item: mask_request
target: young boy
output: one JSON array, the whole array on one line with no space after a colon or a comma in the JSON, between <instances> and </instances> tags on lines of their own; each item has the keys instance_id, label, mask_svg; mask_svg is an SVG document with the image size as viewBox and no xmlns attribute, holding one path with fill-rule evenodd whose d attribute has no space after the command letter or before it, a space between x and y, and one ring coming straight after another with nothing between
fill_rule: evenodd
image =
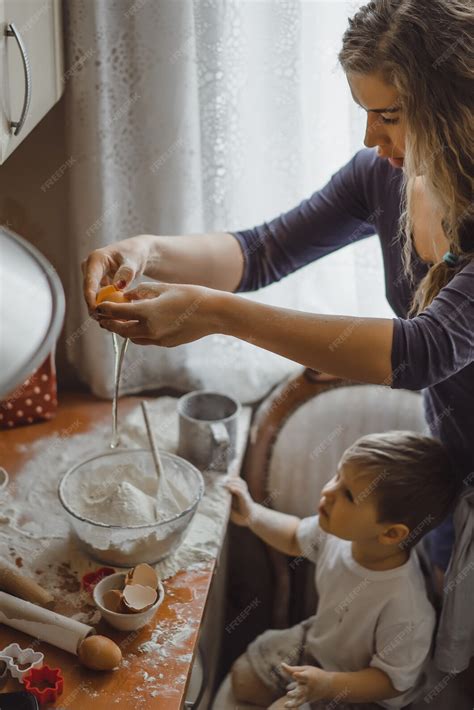
<instances>
[{"instance_id":1,"label":"young boy","mask_svg":"<svg viewBox=\"0 0 474 710\"><path fill-rule=\"evenodd\" d=\"M319 599L316 615L287 630L269 630L253 641L232 667L232 688L237 701L274 709L300 706L306 702L327 701L317 707L341 708L354 703L365 708L402 708L419 693L425 664L429 657L436 615L427 597L424 580L413 547L427 532L440 523L454 504L458 490L455 476L444 446L437 440L411 432L393 431L361 437L343 453L335 475L323 489L317 515L302 520L258 505L252 499L243 480L229 478L225 482L233 497L231 518L236 524L248 527L264 541L287 555L305 557L317 563L315 579Z\"/></svg>"}]
</instances>

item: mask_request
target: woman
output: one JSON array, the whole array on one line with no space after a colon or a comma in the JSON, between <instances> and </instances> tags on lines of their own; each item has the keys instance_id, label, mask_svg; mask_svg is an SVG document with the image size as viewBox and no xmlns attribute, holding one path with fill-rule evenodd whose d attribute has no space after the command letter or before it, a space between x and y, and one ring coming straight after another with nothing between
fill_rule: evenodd
<instances>
[{"instance_id":1,"label":"woman","mask_svg":"<svg viewBox=\"0 0 474 710\"><path fill-rule=\"evenodd\" d=\"M366 146L320 190L291 211L261 226L243 232L166 237L143 234L93 252L83 264L85 295L90 311L99 318L101 327L131 338L136 344L174 346L217 332L235 336L321 371L367 383L382 383L393 388L423 389L426 416L432 434L442 439L450 451L459 481L468 484L474 481L474 215L473 204L474 68L473 53L474 15L470 0L376 0L361 8L349 23L340 56L354 100L367 112ZM264 305L237 297L234 292L255 290L347 244L377 233L381 239L388 299L398 318L388 319L317 315ZM442 670L465 669L473 652L468 619L470 610L459 604L468 589L459 583L447 594L438 640L438 661ZM448 579L470 558L474 569L474 557L468 527L473 521L467 494L458 510L458 537ZM127 293L132 303L95 305L95 292L110 278L122 289L141 273L163 282L141 285ZM432 560L441 577L448 565L453 539L452 524L436 530L432 542ZM474 573L463 582L472 590Z\"/></svg>"}]
</instances>

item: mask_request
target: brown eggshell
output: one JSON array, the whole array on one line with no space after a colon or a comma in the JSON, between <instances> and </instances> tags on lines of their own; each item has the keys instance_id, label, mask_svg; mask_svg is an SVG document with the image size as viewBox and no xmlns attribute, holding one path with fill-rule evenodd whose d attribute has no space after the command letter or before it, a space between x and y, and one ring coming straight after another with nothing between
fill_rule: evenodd
<instances>
[{"instance_id":1,"label":"brown eggshell","mask_svg":"<svg viewBox=\"0 0 474 710\"><path fill-rule=\"evenodd\" d=\"M142 563L131 569L128 573L125 581L126 585L132 584L136 584L150 587L156 590L158 588L159 580L157 573L151 566L145 563Z\"/></svg>"},{"instance_id":2,"label":"brown eggshell","mask_svg":"<svg viewBox=\"0 0 474 710\"><path fill-rule=\"evenodd\" d=\"M151 587L138 584L130 584L125 587L122 594L123 603L129 612L136 613L146 611L155 603L158 597L157 591Z\"/></svg>"},{"instance_id":3,"label":"brown eggshell","mask_svg":"<svg viewBox=\"0 0 474 710\"><path fill-rule=\"evenodd\" d=\"M122 592L117 589L112 589L105 592L102 599L103 606L110 611L119 613L123 610L121 608L122 604Z\"/></svg>"},{"instance_id":4,"label":"brown eggshell","mask_svg":"<svg viewBox=\"0 0 474 710\"><path fill-rule=\"evenodd\" d=\"M126 605L122 594L120 606L118 610L118 613L126 614L130 614L135 613L135 610L134 610L130 608Z\"/></svg>"},{"instance_id":5,"label":"brown eggshell","mask_svg":"<svg viewBox=\"0 0 474 710\"><path fill-rule=\"evenodd\" d=\"M81 663L88 668L94 670L106 671L111 670L119 666L122 659L122 654L120 649L117 644L107 637L99 635L92 635L83 640L79 646L78 651L78 656Z\"/></svg>"}]
</instances>

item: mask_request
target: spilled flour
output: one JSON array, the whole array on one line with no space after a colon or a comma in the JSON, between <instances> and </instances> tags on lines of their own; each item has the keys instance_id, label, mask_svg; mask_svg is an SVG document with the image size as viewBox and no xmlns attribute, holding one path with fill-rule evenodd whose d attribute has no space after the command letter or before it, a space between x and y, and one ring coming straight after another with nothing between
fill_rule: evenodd
<instances>
[{"instance_id":1,"label":"spilled flour","mask_svg":"<svg viewBox=\"0 0 474 710\"><path fill-rule=\"evenodd\" d=\"M59 480L68 469L93 455L105 452L110 436L110 424L99 425L83 434L75 433L78 427L78 421L55 436L42 439L27 447L28 460L14 481L0 492L0 555L6 560L10 560L35 576L38 582L54 593L63 594L66 586L69 602L81 607L79 582L84 574L100 565L84 552L71 532L66 515L58 499L57 491ZM162 580L172 576L180 570L187 570L207 564L217 556L226 527L229 495L219 484L219 474L205 472L205 492L183 542L175 552L155 566ZM149 403L151 421L159 449L176 453L178 434L178 418L175 398L163 397ZM120 428L121 448L148 448L141 409L138 405L127 417L122 417ZM135 516L151 515L151 508L147 511L140 496L131 505L130 492L125 483L115 490L115 510L128 507L131 521ZM249 415L244 408L238 450L242 452ZM91 489L88 505L94 507L94 493ZM110 505L110 516L115 515Z\"/></svg>"}]
</instances>

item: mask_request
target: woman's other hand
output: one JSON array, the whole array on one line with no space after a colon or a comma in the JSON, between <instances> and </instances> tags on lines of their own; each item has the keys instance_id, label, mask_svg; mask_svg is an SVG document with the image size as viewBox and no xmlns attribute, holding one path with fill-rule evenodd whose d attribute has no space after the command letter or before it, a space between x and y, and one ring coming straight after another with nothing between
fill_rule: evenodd
<instances>
[{"instance_id":1,"label":"woman's other hand","mask_svg":"<svg viewBox=\"0 0 474 710\"><path fill-rule=\"evenodd\" d=\"M212 333L219 332L219 323L217 317L216 300L220 292L201 286L145 282L124 294L130 303L121 304L109 302L102 302L96 310L101 327L131 339L135 343L141 345L157 345L167 347L172 347L197 340Z\"/></svg>"}]
</instances>

